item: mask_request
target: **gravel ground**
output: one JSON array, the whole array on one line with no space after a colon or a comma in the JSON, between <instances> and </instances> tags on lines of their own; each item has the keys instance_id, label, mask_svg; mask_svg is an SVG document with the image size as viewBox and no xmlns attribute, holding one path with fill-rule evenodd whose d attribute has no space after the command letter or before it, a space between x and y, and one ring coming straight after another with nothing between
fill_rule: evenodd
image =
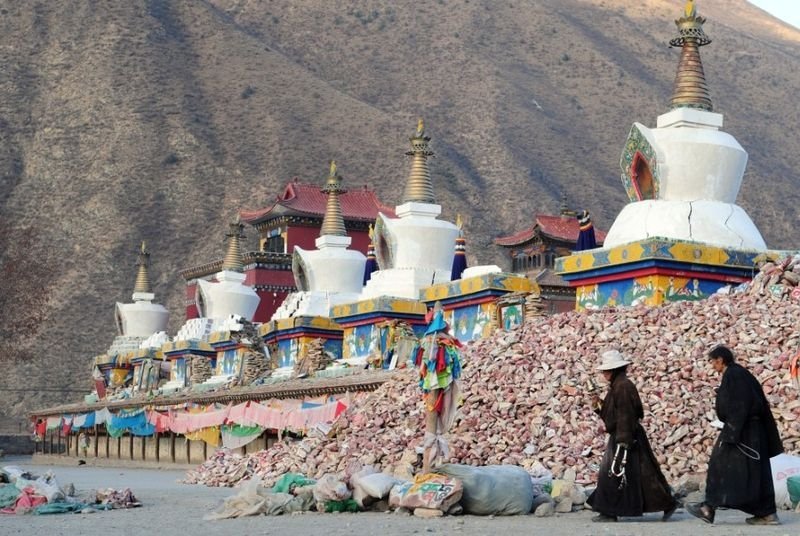
<instances>
[{"instance_id":1,"label":"gravel ground","mask_svg":"<svg viewBox=\"0 0 800 536\"><path fill-rule=\"evenodd\" d=\"M72 482L78 491L107 487L123 488L130 487L143 506L140 508L83 514L4 516L0 520L0 535L22 534L77 535L141 534L146 531L166 535L180 534L187 535L275 535L378 536L424 534L504 535L531 534L546 534L550 536L617 535L671 536L680 533L688 535L800 535L800 514L779 512L783 525L775 527L752 527L744 524L745 514L734 511L719 511L715 525L706 525L679 509L671 522L662 523L658 514L603 525L590 522L592 513L587 511L544 518L530 516L496 517L461 516L427 520L405 515L371 513L351 514L321 514L313 513L290 516L266 517L262 516L220 521L203 521L203 515L216 507L226 497L234 494L236 490L180 484L176 481L184 475L184 471L143 469L31 465L30 458L6 458L0 461L1 465L18 465L39 475L51 469L62 486Z\"/></svg>"}]
</instances>

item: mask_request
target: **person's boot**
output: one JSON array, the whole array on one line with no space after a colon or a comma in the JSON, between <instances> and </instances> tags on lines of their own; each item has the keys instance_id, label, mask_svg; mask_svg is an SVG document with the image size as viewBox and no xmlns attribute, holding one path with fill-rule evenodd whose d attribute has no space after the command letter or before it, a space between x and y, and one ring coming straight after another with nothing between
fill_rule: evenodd
<instances>
[{"instance_id":1,"label":"person's boot","mask_svg":"<svg viewBox=\"0 0 800 536\"><path fill-rule=\"evenodd\" d=\"M712 507L705 503L694 503L685 505L687 512L709 524L714 524L715 509Z\"/></svg>"},{"instance_id":2,"label":"person's boot","mask_svg":"<svg viewBox=\"0 0 800 536\"><path fill-rule=\"evenodd\" d=\"M665 522L669 520L677 509L679 505L679 504L676 500L671 507L664 511L661 521Z\"/></svg>"},{"instance_id":3,"label":"person's boot","mask_svg":"<svg viewBox=\"0 0 800 536\"><path fill-rule=\"evenodd\" d=\"M745 519L746 523L752 525L779 525L780 521L777 514L773 513L765 516L755 516Z\"/></svg>"}]
</instances>

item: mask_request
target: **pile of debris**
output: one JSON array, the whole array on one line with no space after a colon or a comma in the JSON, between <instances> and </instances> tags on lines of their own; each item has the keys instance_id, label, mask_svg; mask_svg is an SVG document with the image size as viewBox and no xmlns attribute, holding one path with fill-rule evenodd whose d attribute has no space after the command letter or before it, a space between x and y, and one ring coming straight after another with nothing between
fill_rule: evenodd
<instances>
[{"instance_id":1,"label":"pile of debris","mask_svg":"<svg viewBox=\"0 0 800 536\"><path fill-rule=\"evenodd\" d=\"M207 357L194 355L187 357L187 359L191 358L190 363L191 368L190 375L190 384L193 385L201 384L211 378L213 372L211 368L209 360Z\"/></svg>"},{"instance_id":2,"label":"pile of debris","mask_svg":"<svg viewBox=\"0 0 800 536\"><path fill-rule=\"evenodd\" d=\"M323 370L333 361L325 350L323 340L319 338L311 340L306 347L305 352L296 362L294 368L296 376L301 377L313 376L316 371Z\"/></svg>"},{"instance_id":3,"label":"pile of debris","mask_svg":"<svg viewBox=\"0 0 800 536\"><path fill-rule=\"evenodd\" d=\"M272 370L266 357L262 352L247 351L242 358L242 377L241 384L247 386L252 384L257 380L269 376Z\"/></svg>"},{"instance_id":4,"label":"pile of debris","mask_svg":"<svg viewBox=\"0 0 800 536\"><path fill-rule=\"evenodd\" d=\"M529 317L518 330L496 332L492 337L466 345L461 386L464 401L459 418L450 434L450 462L472 465L511 464L527 468L539 461L557 475L574 469L578 484L592 483L607 440L600 419L590 410L590 397L600 353L614 347L633 360L628 375L638 387L646 415L643 426L670 482L687 473L704 472L717 430L709 424L714 420L714 391L720 380L705 358L708 349L721 342L731 347L738 360L763 383L788 452L800 450L800 403L798 389L789 374L789 361L800 348L800 332L796 329L800 300L777 300L774 293L751 293L747 287L729 294L717 294L704 301L680 301L656 309L642 306L587 313L572 312L546 317ZM413 370L389 380L364 402L342 414L327 437L308 438L293 444L279 444L269 450L242 459L248 474L257 474L270 483L289 470L316 478L328 473L341 473L354 459L390 474L401 469L403 455L421 444L423 408ZM211 483L204 475L214 470L214 459L189 475L188 481ZM226 464L230 458L216 458Z\"/></svg>"},{"instance_id":5,"label":"pile of debris","mask_svg":"<svg viewBox=\"0 0 800 536\"><path fill-rule=\"evenodd\" d=\"M94 511L136 507L141 506L129 488L118 490L109 488L78 494L72 484L61 487L53 473L48 471L45 475L38 477L16 466L6 466L0 469L0 514L53 514L73 512L89 513Z\"/></svg>"},{"instance_id":6,"label":"pile of debris","mask_svg":"<svg viewBox=\"0 0 800 536\"><path fill-rule=\"evenodd\" d=\"M749 292L752 294L762 294L769 293L780 299L785 299L789 297L800 300L800 256L786 257L785 259L773 262L765 262L761 267L749 286Z\"/></svg>"}]
</instances>

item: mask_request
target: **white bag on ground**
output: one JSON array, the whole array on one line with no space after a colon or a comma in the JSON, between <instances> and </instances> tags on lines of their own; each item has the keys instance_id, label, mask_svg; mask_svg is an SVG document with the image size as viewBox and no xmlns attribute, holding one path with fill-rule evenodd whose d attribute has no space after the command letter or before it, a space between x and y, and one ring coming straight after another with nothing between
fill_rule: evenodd
<instances>
[{"instance_id":1,"label":"white bag on ground","mask_svg":"<svg viewBox=\"0 0 800 536\"><path fill-rule=\"evenodd\" d=\"M333 474L324 474L317 482L314 486L313 496L317 503L331 501L340 501L345 500L351 497L351 493L347 486Z\"/></svg>"},{"instance_id":2,"label":"white bag on ground","mask_svg":"<svg viewBox=\"0 0 800 536\"><path fill-rule=\"evenodd\" d=\"M260 488L261 482L260 478L256 477L242 484L238 493L225 499L218 509L204 516L203 520L215 520L241 517L262 514L265 510L266 499L263 495L265 488Z\"/></svg>"},{"instance_id":3,"label":"white bag on ground","mask_svg":"<svg viewBox=\"0 0 800 536\"><path fill-rule=\"evenodd\" d=\"M364 475L356 474L351 479L351 484L353 488L353 498L360 507L364 508L364 499L370 497L379 500L388 496L391 489L398 481L390 475L382 473L373 473Z\"/></svg>"},{"instance_id":4,"label":"white bag on ground","mask_svg":"<svg viewBox=\"0 0 800 536\"><path fill-rule=\"evenodd\" d=\"M64 500L65 496L54 476L50 473L46 476L40 477L35 480L29 480L19 476L15 481L15 485L20 491L28 487L32 487L37 495L45 496L48 503L60 501Z\"/></svg>"},{"instance_id":5,"label":"white bag on ground","mask_svg":"<svg viewBox=\"0 0 800 536\"><path fill-rule=\"evenodd\" d=\"M792 507L787 485L787 481L788 477L800 475L800 457L784 454L780 454L770 459L771 470L772 474L775 494L775 501L777 509L790 509Z\"/></svg>"},{"instance_id":6,"label":"white bag on ground","mask_svg":"<svg viewBox=\"0 0 800 536\"><path fill-rule=\"evenodd\" d=\"M17 466L5 466L1 468L9 477L10 482L14 483L17 478L22 477L28 473Z\"/></svg>"},{"instance_id":7,"label":"white bag on ground","mask_svg":"<svg viewBox=\"0 0 800 536\"><path fill-rule=\"evenodd\" d=\"M476 467L457 464L444 464L436 468L436 472L457 478L463 483L463 495L460 502L465 514L484 515L521 515L530 513L534 495L531 478L527 471L521 467L508 465L496 465Z\"/></svg>"}]
</instances>

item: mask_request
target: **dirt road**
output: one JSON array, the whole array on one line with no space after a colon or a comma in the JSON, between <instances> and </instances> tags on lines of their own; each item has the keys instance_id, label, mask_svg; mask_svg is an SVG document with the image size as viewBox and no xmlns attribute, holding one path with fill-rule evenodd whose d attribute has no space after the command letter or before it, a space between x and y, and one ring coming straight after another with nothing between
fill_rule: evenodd
<instances>
[{"instance_id":1,"label":"dirt road","mask_svg":"<svg viewBox=\"0 0 800 536\"><path fill-rule=\"evenodd\" d=\"M272 517L263 516L221 521L203 521L203 515L214 508L226 497L235 493L232 489L185 485L176 482L184 475L183 471L142 469L118 469L91 467L32 466L26 458L0 459L2 465L15 464L40 475L52 469L61 485L72 482L79 491L105 487L130 488L143 504L141 508L84 514L0 516L0 535L43 534L47 536L66 535L90 535L95 536L151 534L193 536L220 535L271 535L290 536L313 535L338 536L386 536L419 534L508 536L526 534L543 534L548 536L623 535L672 536L678 533L687 536L726 535L800 535L800 515L788 512L779 512L784 525L776 527L752 527L744 524L745 513L730 511L719 511L715 526L706 525L679 510L671 522L661 523L655 514L636 520L607 524L597 524L590 521L592 513L587 511L544 518L525 516L491 518L487 517L463 516L426 520L405 515L369 513L355 514L308 514Z\"/></svg>"}]
</instances>

